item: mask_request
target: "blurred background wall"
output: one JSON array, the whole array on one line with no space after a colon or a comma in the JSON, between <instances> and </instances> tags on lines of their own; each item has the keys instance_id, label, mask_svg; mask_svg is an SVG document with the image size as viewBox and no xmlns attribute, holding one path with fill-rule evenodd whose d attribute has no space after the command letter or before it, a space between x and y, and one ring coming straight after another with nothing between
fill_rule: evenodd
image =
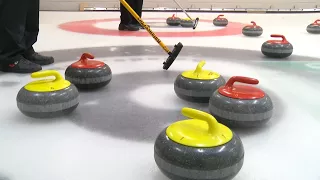
<instances>
[{"instance_id":1,"label":"blurred background wall","mask_svg":"<svg viewBox=\"0 0 320 180\"><path fill-rule=\"evenodd\" d=\"M320 0L177 0L185 9L189 8L193 9L198 8L252 8L277 9L305 9L320 8ZM84 1L74 0L40 0L40 10L67 11L78 11L81 6L91 7L118 8L119 6L119 1L115 0L88 0ZM171 0L144 0L144 8L154 8L161 7L174 8L178 8L176 4Z\"/></svg>"}]
</instances>

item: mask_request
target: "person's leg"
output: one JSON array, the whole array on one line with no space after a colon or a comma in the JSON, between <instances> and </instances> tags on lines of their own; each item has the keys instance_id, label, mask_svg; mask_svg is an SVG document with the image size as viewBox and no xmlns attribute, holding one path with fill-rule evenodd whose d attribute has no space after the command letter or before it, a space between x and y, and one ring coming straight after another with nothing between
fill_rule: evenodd
<instances>
[{"instance_id":1,"label":"person's leg","mask_svg":"<svg viewBox=\"0 0 320 180\"><path fill-rule=\"evenodd\" d=\"M23 0L1 0L0 15L0 62L2 71L10 72L27 73L38 71L42 69L41 66L31 62L24 58L22 55L26 48L25 38L24 34L25 32L26 18L30 0L27 1Z\"/></svg>"},{"instance_id":2,"label":"person's leg","mask_svg":"<svg viewBox=\"0 0 320 180\"><path fill-rule=\"evenodd\" d=\"M34 51L33 46L37 41L38 36L39 32L39 0L28 0L29 2L29 6L26 18L25 38L26 47L26 51L24 53L24 57L32 62L37 63L35 64L45 65L52 64L54 61L54 57L44 56Z\"/></svg>"},{"instance_id":3,"label":"person's leg","mask_svg":"<svg viewBox=\"0 0 320 180\"><path fill-rule=\"evenodd\" d=\"M134 0L134 4L133 9L141 19L142 16L142 10L143 4L143 0ZM132 24L140 25L140 24L132 15Z\"/></svg>"},{"instance_id":4,"label":"person's leg","mask_svg":"<svg viewBox=\"0 0 320 180\"><path fill-rule=\"evenodd\" d=\"M120 11L121 15L120 17L121 21L119 25L119 30L138 31L139 29L139 28L133 25L132 24L132 20L131 15L127 9L120 3ZM127 4L128 3L132 8L134 4L133 5L134 0L126 0Z\"/></svg>"},{"instance_id":5,"label":"person's leg","mask_svg":"<svg viewBox=\"0 0 320 180\"><path fill-rule=\"evenodd\" d=\"M135 6L134 6L135 8L134 9L136 13L137 13L140 18L142 17L142 16L143 0L134 0L135 2ZM132 23L138 27L142 29L144 29L144 28L133 16L132 19L133 17L133 21ZM150 27L149 24L148 26Z\"/></svg>"}]
</instances>

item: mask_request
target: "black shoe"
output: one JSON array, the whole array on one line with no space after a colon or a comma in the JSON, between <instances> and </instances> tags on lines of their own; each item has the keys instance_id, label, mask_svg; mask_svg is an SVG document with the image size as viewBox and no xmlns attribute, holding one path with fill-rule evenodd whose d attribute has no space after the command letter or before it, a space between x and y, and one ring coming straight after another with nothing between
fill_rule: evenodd
<instances>
[{"instance_id":1,"label":"black shoe","mask_svg":"<svg viewBox=\"0 0 320 180\"><path fill-rule=\"evenodd\" d=\"M136 26L140 29L146 29L139 23L137 24L132 24ZM148 24L147 26L150 28L150 26Z\"/></svg>"},{"instance_id":2,"label":"black shoe","mask_svg":"<svg viewBox=\"0 0 320 180\"><path fill-rule=\"evenodd\" d=\"M119 24L118 30L123 31L139 31L140 28L134 25L130 24L126 25L127 24Z\"/></svg>"},{"instance_id":3,"label":"black shoe","mask_svg":"<svg viewBox=\"0 0 320 180\"><path fill-rule=\"evenodd\" d=\"M54 58L50 56L45 56L38 53L34 51L34 50L32 47L29 49L23 54L24 58L25 58L34 63L41 65L48 65L54 63Z\"/></svg>"},{"instance_id":4,"label":"black shoe","mask_svg":"<svg viewBox=\"0 0 320 180\"><path fill-rule=\"evenodd\" d=\"M22 73L31 73L36 72L42 70L42 68L41 66L30 61L26 59L21 55L18 55L14 57L9 59L12 63L7 64L3 64L1 68L1 71L5 72Z\"/></svg>"}]
</instances>

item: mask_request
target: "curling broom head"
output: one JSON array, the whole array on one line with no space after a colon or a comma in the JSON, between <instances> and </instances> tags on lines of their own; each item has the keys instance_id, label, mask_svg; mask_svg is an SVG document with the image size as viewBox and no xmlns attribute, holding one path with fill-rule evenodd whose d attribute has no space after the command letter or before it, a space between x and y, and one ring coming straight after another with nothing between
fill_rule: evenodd
<instances>
[{"instance_id":1,"label":"curling broom head","mask_svg":"<svg viewBox=\"0 0 320 180\"><path fill-rule=\"evenodd\" d=\"M196 29L197 26L199 21L199 18L197 17L194 22L193 27L193 29Z\"/></svg>"},{"instance_id":2,"label":"curling broom head","mask_svg":"<svg viewBox=\"0 0 320 180\"><path fill-rule=\"evenodd\" d=\"M181 50L183 47L182 43L180 41L179 43L175 45L173 50L165 62L163 62L163 69L168 70L179 54Z\"/></svg>"}]
</instances>

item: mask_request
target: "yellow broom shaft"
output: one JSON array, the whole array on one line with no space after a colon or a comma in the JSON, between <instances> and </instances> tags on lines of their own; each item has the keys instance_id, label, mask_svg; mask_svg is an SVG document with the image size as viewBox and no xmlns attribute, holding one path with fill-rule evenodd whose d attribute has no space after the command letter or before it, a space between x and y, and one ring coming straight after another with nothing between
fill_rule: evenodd
<instances>
[{"instance_id":1,"label":"yellow broom shaft","mask_svg":"<svg viewBox=\"0 0 320 180\"><path fill-rule=\"evenodd\" d=\"M120 0L121 4L125 7L136 20L144 27L155 40L168 54L172 52L168 49L168 48L155 34L144 22L138 15L130 6L125 0Z\"/></svg>"}]
</instances>

